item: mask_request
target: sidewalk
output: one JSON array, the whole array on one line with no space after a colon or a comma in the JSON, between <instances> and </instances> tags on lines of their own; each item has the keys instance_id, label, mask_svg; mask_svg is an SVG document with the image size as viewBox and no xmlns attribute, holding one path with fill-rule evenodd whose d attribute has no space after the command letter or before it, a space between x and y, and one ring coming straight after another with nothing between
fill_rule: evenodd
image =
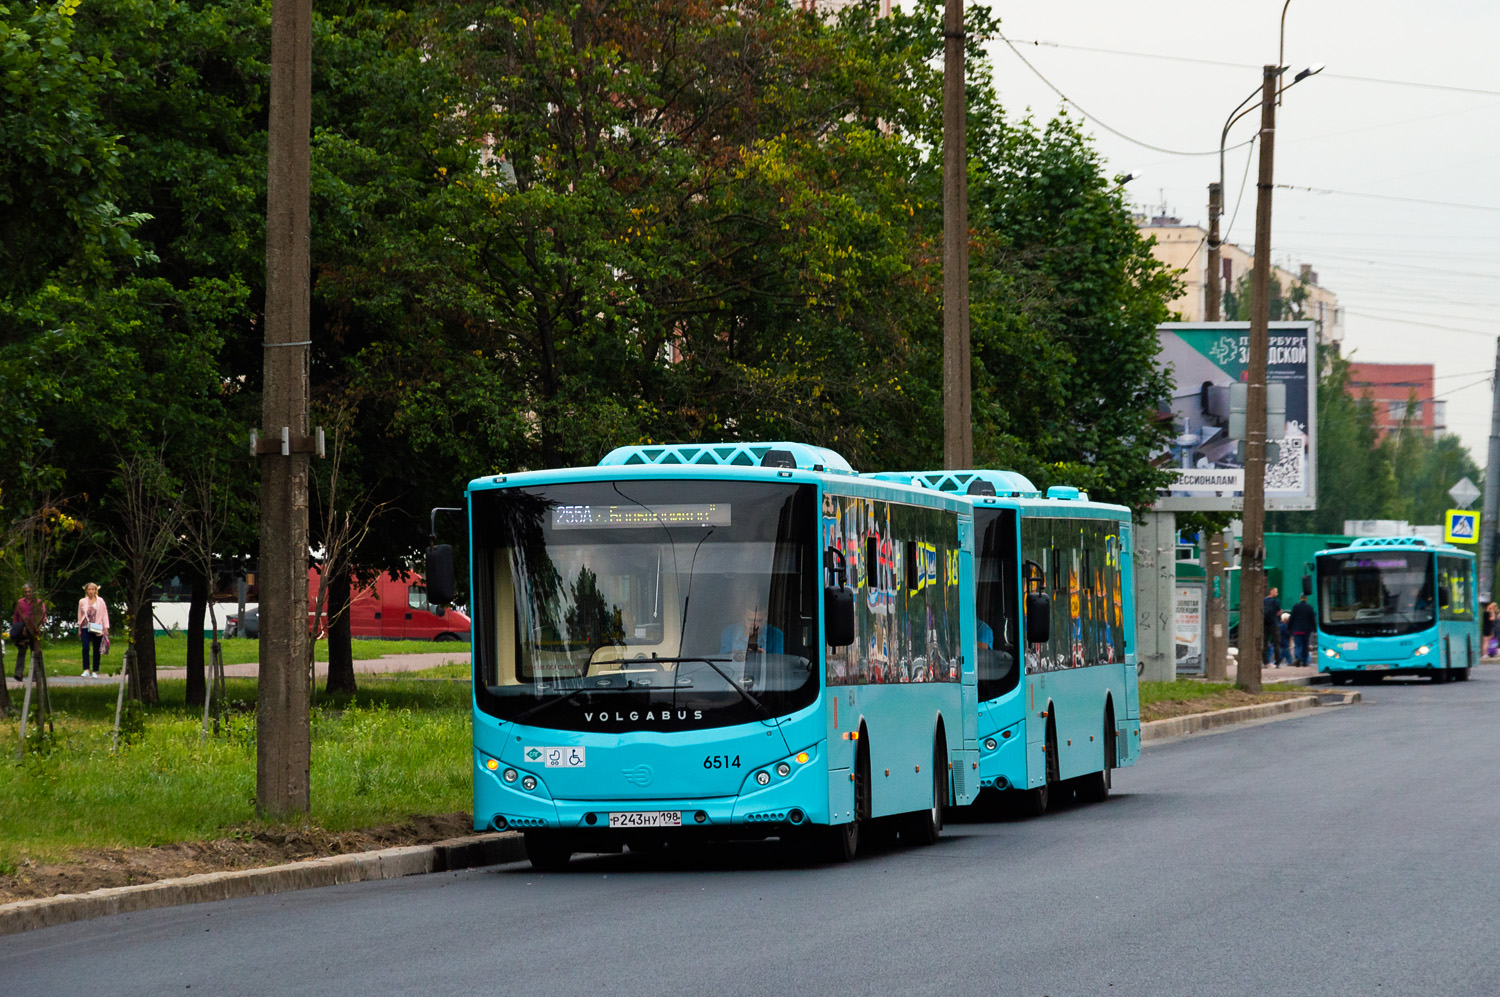
<instances>
[{"instance_id":1,"label":"sidewalk","mask_svg":"<svg viewBox=\"0 0 1500 997\"><path fill-rule=\"evenodd\" d=\"M356 674L379 674L417 671L449 664L469 665L470 659L469 645L461 643L442 645L453 649L406 654L386 655L376 659L357 660L353 663ZM114 661L104 665L111 670L109 675L98 678L85 678L77 674L57 674L49 665L47 677L50 686L110 685L117 683L120 662L117 656ZM225 677L255 677L258 673L258 663L225 665ZM14 659L7 655L5 662L5 682L12 693L22 689L22 683L13 678ZM157 669L158 679L183 678L187 672L185 667ZM326 678L328 666L326 660L315 663L316 676Z\"/></svg>"}]
</instances>

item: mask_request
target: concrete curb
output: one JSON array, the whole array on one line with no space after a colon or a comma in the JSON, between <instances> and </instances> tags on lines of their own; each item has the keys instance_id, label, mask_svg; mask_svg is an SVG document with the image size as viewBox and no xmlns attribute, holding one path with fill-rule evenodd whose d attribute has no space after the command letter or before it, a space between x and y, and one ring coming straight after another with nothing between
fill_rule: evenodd
<instances>
[{"instance_id":1,"label":"concrete curb","mask_svg":"<svg viewBox=\"0 0 1500 997\"><path fill-rule=\"evenodd\" d=\"M1324 705L1346 705L1362 701L1360 692L1342 692L1337 694L1343 700L1338 703L1327 702L1336 694L1325 693L1320 696L1301 696L1289 698L1279 702L1267 703L1171 718L1141 724L1141 739L1144 744L1249 721L1279 717Z\"/></svg>"},{"instance_id":2,"label":"concrete curb","mask_svg":"<svg viewBox=\"0 0 1500 997\"><path fill-rule=\"evenodd\" d=\"M420 845L333 856L270 867L201 874L133 886L106 888L83 894L71 894L0 904L0 936L115 914L284 892L347 883L388 879L519 861L524 858L524 844L520 833L489 833Z\"/></svg>"}]
</instances>

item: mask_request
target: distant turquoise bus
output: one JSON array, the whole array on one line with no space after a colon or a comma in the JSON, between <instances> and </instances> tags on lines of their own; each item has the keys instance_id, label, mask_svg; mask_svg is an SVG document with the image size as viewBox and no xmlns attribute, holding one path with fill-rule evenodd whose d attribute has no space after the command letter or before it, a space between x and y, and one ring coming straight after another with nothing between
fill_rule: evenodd
<instances>
[{"instance_id":1,"label":"distant turquoise bus","mask_svg":"<svg viewBox=\"0 0 1500 997\"><path fill-rule=\"evenodd\" d=\"M1417 537L1357 538L1348 547L1321 551L1316 554L1319 668L1337 684L1378 682L1388 675L1424 675L1434 681L1467 680L1482 651L1475 554L1469 551Z\"/></svg>"},{"instance_id":2,"label":"distant turquoise bus","mask_svg":"<svg viewBox=\"0 0 1500 997\"><path fill-rule=\"evenodd\" d=\"M873 821L912 844L936 841L947 806L969 804L979 790L981 761L975 607L975 503L957 494L858 475L834 452L797 443L627 447L612 452L597 466L477 478L466 489L473 638L474 822L476 829L520 829L532 865L556 870L578 852L652 849L689 838L789 838L838 861L852 858ZM428 554L428 596L439 604L452 592L452 549L438 545ZM1059 714L1053 744L1067 744L1060 775L1081 764L1071 743L1108 733ZM990 619L1000 632L1020 626L1013 541L1004 592L1011 602ZM1049 686L1040 681L1024 690L1045 708ZM1025 740L1028 727L1014 721L1004 733ZM1011 503L1007 528L1015 533L1018 504ZM1120 717L1131 716L1121 690Z\"/></svg>"},{"instance_id":3,"label":"distant turquoise bus","mask_svg":"<svg viewBox=\"0 0 1500 997\"><path fill-rule=\"evenodd\" d=\"M1113 768L1134 764L1141 750L1134 614L1130 510L1122 506L1092 502L1076 488L1054 486L1044 495L1023 475L993 469L876 475L962 496L973 510L976 571L975 601L981 786L1007 793L1027 811L1038 815L1057 802L1060 793L1074 793L1086 800L1103 800L1111 789Z\"/></svg>"}]
</instances>

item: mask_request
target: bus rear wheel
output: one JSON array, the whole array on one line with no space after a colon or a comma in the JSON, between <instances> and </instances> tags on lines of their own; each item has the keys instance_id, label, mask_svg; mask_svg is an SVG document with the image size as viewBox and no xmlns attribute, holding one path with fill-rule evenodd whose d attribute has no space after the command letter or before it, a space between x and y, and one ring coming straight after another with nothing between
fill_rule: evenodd
<instances>
[{"instance_id":1,"label":"bus rear wheel","mask_svg":"<svg viewBox=\"0 0 1500 997\"><path fill-rule=\"evenodd\" d=\"M566 867L570 861L573 851L566 841L555 834L543 831L527 831L524 835L524 841L527 857L532 867L540 871L557 871Z\"/></svg>"},{"instance_id":2,"label":"bus rear wheel","mask_svg":"<svg viewBox=\"0 0 1500 997\"><path fill-rule=\"evenodd\" d=\"M1443 684L1450 681L1450 673L1447 667L1432 670L1429 675L1430 681L1434 684Z\"/></svg>"}]
</instances>

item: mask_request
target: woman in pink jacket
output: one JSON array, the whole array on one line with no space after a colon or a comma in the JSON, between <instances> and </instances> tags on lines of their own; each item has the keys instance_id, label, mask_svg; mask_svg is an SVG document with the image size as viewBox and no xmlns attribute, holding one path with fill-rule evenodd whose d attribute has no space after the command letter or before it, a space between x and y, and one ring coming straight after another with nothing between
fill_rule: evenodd
<instances>
[{"instance_id":1,"label":"woman in pink jacket","mask_svg":"<svg viewBox=\"0 0 1500 997\"><path fill-rule=\"evenodd\" d=\"M99 596L99 586L91 581L85 587L85 595L78 603L78 625L83 655L83 677L101 677L100 664L101 644L109 631L110 625L107 605ZM90 650L92 650L92 668L90 664Z\"/></svg>"}]
</instances>

